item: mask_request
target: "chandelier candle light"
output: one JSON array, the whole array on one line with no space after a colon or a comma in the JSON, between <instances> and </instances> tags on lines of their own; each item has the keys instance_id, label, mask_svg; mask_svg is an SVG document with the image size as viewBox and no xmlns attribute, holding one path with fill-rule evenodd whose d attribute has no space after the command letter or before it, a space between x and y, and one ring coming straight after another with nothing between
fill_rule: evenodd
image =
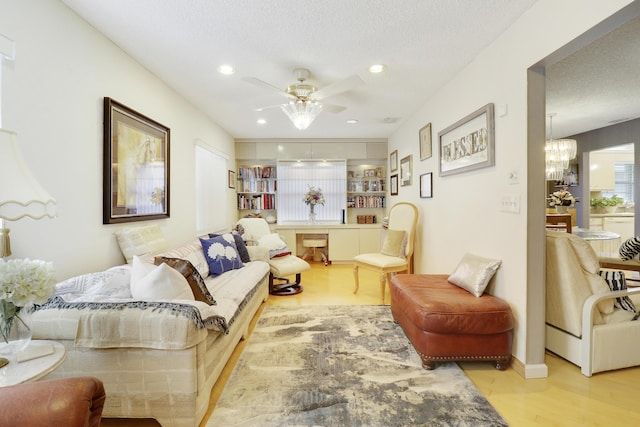
<instances>
[{"instance_id":1,"label":"chandelier candle light","mask_svg":"<svg viewBox=\"0 0 640 427\"><path fill-rule=\"evenodd\" d=\"M554 140L552 134L552 119L556 114L554 113L549 114L550 130L550 137L545 144L545 154L546 176L547 180L553 180L557 181L562 180L564 174L564 170L569 167L569 161L575 157L577 152L577 145L576 140L570 139L560 139Z\"/></svg>"},{"instance_id":2,"label":"chandelier candle light","mask_svg":"<svg viewBox=\"0 0 640 427\"><path fill-rule=\"evenodd\" d=\"M304 197L303 200L310 208L309 216L309 220L311 224L316 224L316 219L315 207L317 204L324 205L325 203L325 198L320 188L316 188L312 186L309 186L309 190Z\"/></svg>"}]
</instances>

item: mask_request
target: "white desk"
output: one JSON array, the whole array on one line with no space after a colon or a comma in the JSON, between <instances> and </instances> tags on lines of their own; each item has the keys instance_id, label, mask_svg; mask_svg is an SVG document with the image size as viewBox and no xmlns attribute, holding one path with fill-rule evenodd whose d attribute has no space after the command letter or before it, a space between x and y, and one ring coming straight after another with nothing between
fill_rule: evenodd
<instances>
[{"instance_id":1,"label":"white desk","mask_svg":"<svg viewBox=\"0 0 640 427\"><path fill-rule=\"evenodd\" d=\"M54 370L62 364L66 356L66 351L63 345L54 341L32 340L28 347L36 346L51 345L53 348L53 353L48 355L29 360L22 362L17 362L15 355L9 358L10 362L9 364L0 369L0 387L9 386L39 379L45 376Z\"/></svg>"}]
</instances>

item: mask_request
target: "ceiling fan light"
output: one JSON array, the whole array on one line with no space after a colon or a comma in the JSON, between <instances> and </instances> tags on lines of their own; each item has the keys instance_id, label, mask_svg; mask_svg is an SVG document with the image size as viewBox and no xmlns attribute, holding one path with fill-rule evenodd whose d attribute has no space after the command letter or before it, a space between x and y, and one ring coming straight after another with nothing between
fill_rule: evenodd
<instances>
[{"instance_id":1,"label":"ceiling fan light","mask_svg":"<svg viewBox=\"0 0 640 427\"><path fill-rule=\"evenodd\" d=\"M299 100L295 101L292 101L281 106L283 112L287 115L294 125L294 126L300 130L305 130L313 122L316 117L322 110L322 106L320 103L313 101L304 101Z\"/></svg>"}]
</instances>

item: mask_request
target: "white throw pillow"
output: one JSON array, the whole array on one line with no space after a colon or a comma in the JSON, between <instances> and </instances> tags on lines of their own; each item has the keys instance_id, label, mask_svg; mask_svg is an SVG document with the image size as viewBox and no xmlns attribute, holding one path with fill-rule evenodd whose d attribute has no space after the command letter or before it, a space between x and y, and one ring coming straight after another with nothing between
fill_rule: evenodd
<instances>
[{"instance_id":1,"label":"white throw pillow","mask_svg":"<svg viewBox=\"0 0 640 427\"><path fill-rule=\"evenodd\" d=\"M134 299L147 300L158 300L162 299L173 300L179 299L188 300L196 300L187 281L181 273L166 264L162 264L157 266L145 262L138 257L134 255L131 276L131 294Z\"/></svg>"},{"instance_id":2,"label":"white throw pillow","mask_svg":"<svg viewBox=\"0 0 640 427\"><path fill-rule=\"evenodd\" d=\"M453 273L449 276L448 281L468 291L477 297L482 295L489 282L501 264L502 260L489 259L466 253L460 262Z\"/></svg>"},{"instance_id":3,"label":"white throw pillow","mask_svg":"<svg viewBox=\"0 0 640 427\"><path fill-rule=\"evenodd\" d=\"M261 237L258 241L258 245L266 248L272 250L282 249L286 247L286 243L280 238L278 234L272 233L273 234L268 234Z\"/></svg>"}]
</instances>

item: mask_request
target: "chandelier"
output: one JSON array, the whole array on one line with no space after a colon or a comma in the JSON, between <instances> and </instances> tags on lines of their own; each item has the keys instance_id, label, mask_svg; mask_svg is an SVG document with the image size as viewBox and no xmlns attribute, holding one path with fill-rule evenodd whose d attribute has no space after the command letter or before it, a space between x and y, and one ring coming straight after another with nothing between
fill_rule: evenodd
<instances>
[{"instance_id":1,"label":"chandelier","mask_svg":"<svg viewBox=\"0 0 640 427\"><path fill-rule=\"evenodd\" d=\"M313 122L317 115L319 115L322 110L322 105L314 100L309 100L297 99L281 106L282 109L292 122L297 129L304 130Z\"/></svg>"},{"instance_id":2,"label":"chandelier","mask_svg":"<svg viewBox=\"0 0 640 427\"><path fill-rule=\"evenodd\" d=\"M550 128L550 138L545 143L545 153L546 175L547 180L553 180L558 181L562 180L564 172L569 166L569 161L575 157L577 152L577 145L576 140L570 139L558 139L554 140L552 134L552 119L555 114L549 114Z\"/></svg>"}]
</instances>

